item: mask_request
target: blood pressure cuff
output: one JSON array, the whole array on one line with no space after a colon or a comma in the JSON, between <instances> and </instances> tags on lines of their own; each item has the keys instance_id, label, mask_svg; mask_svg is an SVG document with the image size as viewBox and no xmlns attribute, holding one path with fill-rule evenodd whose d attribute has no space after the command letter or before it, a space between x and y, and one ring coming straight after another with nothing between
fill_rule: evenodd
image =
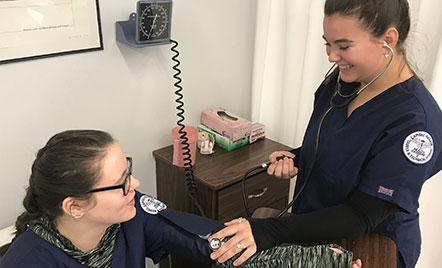
<instances>
[{"instance_id":1,"label":"blood pressure cuff","mask_svg":"<svg viewBox=\"0 0 442 268\"><path fill-rule=\"evenodd\" d=\"M170 209L161 201L149 195L143 195L137 192L139 199L138 206L146 213L140 213L145 220L145 237L146 256L151 257L155 264L170 254L188 259L194 261L211 263L215 262L210 258L211 250L207 239L212 234L224 228L223 224L217 221L196 215Z\"/></svg>"},{"instance_id":2,"label":"blood pressure cuff","mask_svg":"<svg viewBox=\"0 0 442 268\"><path fill-rule=\"evenodd\" d=\"M258 252L248 259L239 267L244 268L261 268L265 267L272 268L351 268L352 265L353 253L337 245L331 244L333 245L324 245L305 247L297 245L287 245L279 246ZM234 268L233 262L241 255L242 252L234 256L234 257L223 263L217 263L217 266L228 268ZM336 248L342 250L342 254L337 253L330 248Z\"/></svg>"}]
</instances>

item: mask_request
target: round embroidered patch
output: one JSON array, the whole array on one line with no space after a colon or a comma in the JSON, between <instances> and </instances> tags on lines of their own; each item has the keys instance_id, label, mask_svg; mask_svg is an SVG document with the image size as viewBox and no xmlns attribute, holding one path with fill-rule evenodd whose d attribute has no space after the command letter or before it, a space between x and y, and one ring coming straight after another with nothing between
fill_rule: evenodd
<instances>
[{"instance_id":1,"label":"round embroidered patch","mask_svg":"<svg viewBox=\"0 0 442 268\"><path fill-rule=\"evenodd\" d=\"M166 204L165 204L159 200L151 196L147 195L143 195L140 199L140 204L144 211L145 211L150 214L159 214L157 213L167 208Z\"/></svg>"},{"instance_id":2,"label":"round embroidered patch","mask_svg":"<svg viewBox=\"0 0 442 268\"><path fill-rule=\"evenodd\" d=\"M418 164L424 164L431 160L433 154L434 148L433 140L430 134L424 131L418 131L413 133L406 137L403 144L403 151L406 157L412 162Z\"/></svg>"}]
</instances>

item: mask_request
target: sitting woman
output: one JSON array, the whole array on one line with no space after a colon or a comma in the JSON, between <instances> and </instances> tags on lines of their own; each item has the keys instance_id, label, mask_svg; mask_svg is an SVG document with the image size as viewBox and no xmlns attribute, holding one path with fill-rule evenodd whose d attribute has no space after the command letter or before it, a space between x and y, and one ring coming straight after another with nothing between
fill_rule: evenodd
<instances>
[{"instance_id":1,"label":"sitting woman","mask_svg":"<svg viewBox=\"0 0 442 268\"><path fill-rule=\"evenodd\" d=\"M108 133L94 130L72 130L62 132L52 137L43 148L39 150L33 164L29 183L23 203L26 211L17 218L16 227L17 232L11 244L7 244L0 249L0 268L21 267L80 267L94 267L99 268L118 267L145 268L145 257L149 257L156 263L171 254L200 262L214 263L209 257L212 251L206 238L223 228L222 224L216 221L189 214L168 209L165 204L151 197L135 191L141 183L132 176L132 159L125 156L121 148ZM340 257L348 259L348 254L333 253L337 262ZM351 267L351 256L350 252L350 264L344 267Z\"/></svg>"}]
</instances>

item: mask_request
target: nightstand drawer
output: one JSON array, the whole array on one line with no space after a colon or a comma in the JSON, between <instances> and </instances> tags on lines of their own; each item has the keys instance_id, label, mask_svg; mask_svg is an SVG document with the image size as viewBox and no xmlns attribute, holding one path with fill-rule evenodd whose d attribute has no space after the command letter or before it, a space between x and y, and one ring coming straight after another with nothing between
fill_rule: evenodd
<instances>
[{"instance_id":1,"label":"nightstand drawer","mask_svg":"<svg viewBox=\"0 0 442 268\"><path fill-rule=\"evenodd\" d=\"M286 151L292 148L269 139L265 139L242 147L229 152L219 148L215 154L209 155L202 155L197 151L193 172L198 189L195 196L206 217L218 220L223 222L246 215L242 199L241 186L241 179L244 173L262 163L273 151ZM153 151L156 164L156 175L157 197L164 202L171 208L178 210L196 214L200 214L197 206L188 194L185 178L185 169L173 166L173 145ZM272 207L279 210L283 209L288 202L289 180L278 179L263 173L247 179L246 188L247 195L254 195L248 201L251 214L257 207ZM182 267L203 268L211 268L211 264L204 264L187 261L179 257L172 256L160 262L160 268L178 268ZM172 260L170 264L167 260Z\"/></svg>"},{"instance_id":2,"label":"nightstand drawer","mask_svg":"<svg viewBox=\"0 0 442 268\"><path fill-rule=\"evenodd\" d=\"M254 210L260 207L270 206L268 204L278 205L281 207L274 207L282 210L287 203L288 199L289 180L277 179L264 173L262 173L246 180L246 195L248 198L249 213L253 213ZM218 196L218 220L224 222L239 217L247 217L243 202L241 186L241 181L219 191Z\"/></svg>"}]
</instances>

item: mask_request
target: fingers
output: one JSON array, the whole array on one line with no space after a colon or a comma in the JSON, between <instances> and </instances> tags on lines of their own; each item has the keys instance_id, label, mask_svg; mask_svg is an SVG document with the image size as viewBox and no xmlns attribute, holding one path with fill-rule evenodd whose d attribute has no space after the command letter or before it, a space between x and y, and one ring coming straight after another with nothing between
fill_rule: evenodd
<instances>
[{"instance_id":1,"label":"fingers","mask_svg":"<svg viewBox=\"0 0 442 268\"><path fill-rule=\"evenodd\" d=\"M219 249L213 252L210 256L213 260L217 259L221 263L222 263L234 256L238 253L244 250L240 257L236 261L235 259L234 265L239 265L241 264L256 252L256 246L251 229L249 222L245 219L239 218L226 223L225 224L227 227L213 235L209 237L209 241L214 238L222 239L227 236L232 236L229 240L222 245Z\"/></svg>"},{"instance_id":2,"label":"fingers","mask_svg":"<svg viewBox=\"0 0 442 268\"><path fill-rule=\"evenodd\" d=\"M253 255L256 251L256 245L253 241L246 237L243 239L239 236L235 235L223 245L220 249L213 252L210 257L218 260L218 262L222 263L228 260L239 253L244 250L244 251L239 258L235 260L233 264L236 266L241 264Z\"/></svg>"},{"instance_id":3,"label":"fingers","mask_svg":"<svg viewBox=\"0 0 442 268\"><path fill-rule=\"evenodd\" d=\"M362 261L359 259L355 260L357 261L353 261L352 266L352 268L361 268L362 266ZM342 254L343 252L343 251L337 248L328 248L334 251L339 254Z\"/></svg>"},{"instance_id":4,"label":"fingers","mask_svg":"<svg viewBox=\"0 0 442 268\"><path fill-rule=\"evenodd\" d=\"M298 170L294 165L294 161L290 158L285 158L283 159L278 161L273 164L271 164L267 170L268 175L273 175L279 178L290 179L294 177L298 172Z\"/></svg>"},{"instance_id":5,"label":"fingers","mask_svg":"<svg viewBox=\"0 0 442 268\"><path fill-rule=\"evenodd\" d=\"M271 163L272 164L268 167L267 172L269 175L273 175L279 178L291 179L292 178L297 174L298 170L294 165L293 159L295 155L287 151L276 151L269 155L269 159ZM288 156L281 160L277 160L277 158L283 156Z\"/></svg>"},{"instance_id":6,"label":"fingers","mask_svg":"<svg viewBox=\"0 0 442 268\"><path fill-rule=\"evenodd\" d=\"M283 155L282 151L276 151L274 152L269 155L269 159L271 163L275 163L276 162L276 158Z\"/></svg>"},{"instance_id":7,"label":"fingers","mask_svg":"<svg viewBox=\"0 0 442 268\"><path fill-rule=\"evenodd\" d=\"M235 220L237 223L237 219L236 219L226 223L225 224L227 227L210 236L208 239L209 241L213 239L213 238L217 238L219 239L233 235L237 232L237 228L235 225ZM234 226L229 226L232 225Z\"/></svg>"},{"instance_id":8,"label":"fingers","mask_svg":"<svg viewBox=\"0 0 442 268\"><path fill-rule=\"evenodd\" d=\"M273 153L269 155L269 159L272 164L276 162L276 158L282 156L287 156L291 158L293 158L296 156L292 153L287 151L277 151L273 152Z\"/></svg>"},{"instance_id":9,"label":"fingers","mask_svg":"<svg viewBox=\"0 0 442 268\"><path fill-rule=\"evenodd\" d=\"M344 252L342 250L335 248L329 248L339 254L342 254Z\"/></svg>"},{"instance_id":10,"label":"fingers","mask_svg":"<svg viewBox=\"0 0 442 268\"><path fill-rule=\"evenodd\" d=\"M282 178L287 179L291 179L293 176L294 178L295 173L294 171L295 169L293 160L290 158L285 158L281 161L283 161L282 174Z\"/></svg>"},{"instance_id":11,"label":"fingers","mask_svg":"<svg viewBox=\"0 0 442 268\"><path fill-rule=\"evenodd\" d=\"M242 264L254 254L256 253L256 245L251 245L253 246L250 246L242 253L240 257L233 262L234 267L235 266L238 266Z\"/></svg>"},{"instance_id":12,"label":"fingers","mask_svg":"<svg viewBox=\"0 0 442 268\"><path fill-rule=\"evenodd\" d=\"M241 218L234 219L228 222L224 223L224 225L229 226L235 224L240 223L244 220L245 220L244 218L240 217Z\"/></svg>"},{"instance_id":13,"label":"fingers","mask_svg":"<svg viewBox=\"0 0 442 268\"><path fill-rule=\"evenodd\" d=\"M268 168L267 170L267 174L270 175L274 175L275 170L276 166L276 164L271 164Z\"/></svg>"},{"instance_id":14,"label":"fingers","mask_svg":"<svg viewBox=\"0 0 442 268\"><path fill-rule=\"evenodd\" d=\"M362 261L359 259L357 259L357 260L353 262L352 267L353 268L361 268L362 266Z\"/></svg>"}]
</instances>

